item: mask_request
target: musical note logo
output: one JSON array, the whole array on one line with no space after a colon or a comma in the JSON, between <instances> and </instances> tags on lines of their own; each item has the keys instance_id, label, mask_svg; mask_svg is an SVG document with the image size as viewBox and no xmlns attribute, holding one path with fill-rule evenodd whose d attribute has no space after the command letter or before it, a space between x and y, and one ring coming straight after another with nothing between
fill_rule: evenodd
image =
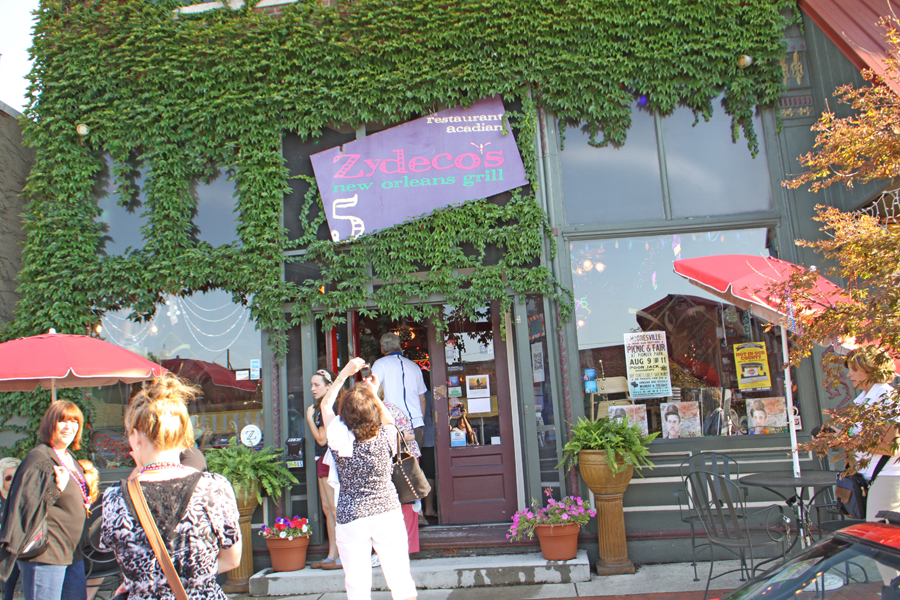
<instances>
[{"instance_id":1,"label":"musical note logo","mask_svg":"<svg viewBox=\"0 0 900 600\"><path fill-rule=\"evenodd\" d=\"M349 198L333 200L332 213L334 219L349 220L351 225L351 238L357 238L365 232L365 226L364 222L361 218L351 215L339 215L336 210L356 207L358 200L358 194ZM339 233L336 229L331 231L333 241L337 242L341 238Z\"/></svg>"}]
</instances>

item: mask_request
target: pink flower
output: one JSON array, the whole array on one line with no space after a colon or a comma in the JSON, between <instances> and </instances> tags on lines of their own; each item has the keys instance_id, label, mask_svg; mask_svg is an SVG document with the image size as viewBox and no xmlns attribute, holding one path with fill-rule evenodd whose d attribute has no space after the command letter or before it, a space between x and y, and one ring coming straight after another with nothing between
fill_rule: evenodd
<instances>
[{"instance_id":1,"label":"pink flower","mask_svg":"<svg viewBox=\"0 0 900 600\"><path fill-rule=\"evenodd\" d=\"M560 517L564 520L566 520L570 517L566 514L564 514Z\"/></svg>"}]
</instances>

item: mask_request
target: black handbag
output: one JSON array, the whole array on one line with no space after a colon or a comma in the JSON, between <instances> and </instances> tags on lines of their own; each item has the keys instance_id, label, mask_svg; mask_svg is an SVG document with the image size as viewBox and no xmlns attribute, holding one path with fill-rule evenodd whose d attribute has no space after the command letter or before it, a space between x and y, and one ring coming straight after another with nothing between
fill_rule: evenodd
<instances>
[{"instance_id":1,"label":"black handbag","mask_svg":"<svg viewBox=\"0 0 900 600\"><path fill-rule=\"evenodd\" d=\"M49 539L47 533L47 519L44 517L33 532L28 537L28 539L18 554L18 559L29 560L36 558L47 550L49 543Z\"/></svg>"},{"instance_id":2,"label":"black handbag","mask_svg":"<svg viewBox=\"0 0 900 600\"><path fill-rule=\"evenodd\" d=\"M393 465L392 480L397 490L400 504L409 504L425 497L432 490L416 459L411 453L404 437L397 427L398 443L398 451L393 458Z\"/></svg>"}]
</instances>

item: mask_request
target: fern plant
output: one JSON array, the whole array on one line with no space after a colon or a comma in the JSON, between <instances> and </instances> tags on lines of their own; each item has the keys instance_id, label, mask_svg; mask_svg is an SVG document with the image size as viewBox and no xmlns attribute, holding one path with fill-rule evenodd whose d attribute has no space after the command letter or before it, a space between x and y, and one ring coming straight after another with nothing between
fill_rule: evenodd
<instances>
[{"instance_id":1,"label":"fern plant","mask_svg":"<svg viewBox=\"0 0 900 600\"><path fill-rule=\"evenodd\" d=\"M577 465L579 452L583 450L596 450L605 451L607 463L612 472L617 473L624 471L627 464L637 468L655 466L649 459L649 443L658 436L659 431L645 436L639 424L629 425L626 419L606 417L592 421L582 417L572 429L568 442L562 447L563 457L558 466L567 464L567 469Z\"/></svg>"},{"instance_id":2,"label":"fern plant","mask_svg":"<svg viewBox=\"0 0 900 600\"><path fill-rule=\"evenodd\" d=\"M209 450L205 455L209 471L220 474L230 481L235 488L249 489L256 485L257 500L261 503L264 494L276 500L280 498L283 488L299 482L282 463L281 449L266 447L260 450L254 450L238 442L233 436L226 447Z\"/></svg>"}]
</instances>

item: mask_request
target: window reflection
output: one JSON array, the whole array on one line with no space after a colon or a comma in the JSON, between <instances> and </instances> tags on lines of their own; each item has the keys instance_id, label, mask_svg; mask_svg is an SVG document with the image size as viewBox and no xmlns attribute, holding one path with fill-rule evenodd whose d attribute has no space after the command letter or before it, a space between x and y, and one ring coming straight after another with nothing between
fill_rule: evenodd
<instances>
[{"instance_id":1,"label":"window reflection","mask_svg":"<svg viewBox=\"0 0 900 600\"><path fill-rule=\"evenodd\" d=\"M219 169L213 176L206 181L195 179L190 184L190 193L195 202L196 210L193 221L195 226L195 241L204 241L215 247L230 244L239 240L237 228L237 202L235 181L229 179L231 173Z\"/></svg>"},{"instance_id":2,"label":"window reflection","mask_svg":"<svg viewBox=\"0 0 900 600\"><path fill-rule=\"evenodd\" d=\"M101 319L101 338L152 359L200 388L200 393L189 407L197 444L201 449L224 446L246 426L255 425L263 430L261 374L261 337L250 318L249 307L233 303L231 294L222 290L184 297L169 296L150 321L138 324L128 319L130 311L124 310L109 313ZM124 430L124 408L141 385L119 385L88 389L94 427L92 438L95 449L94 463L104 468L133 466Z\"/></svg>"},{"instance_id":3,"label":"window reflection","mask_svg":"<svg viewBox=\"0 0 900 600\"><path fill-rule=\"evenodd\" d=\"M578 242L570 245L574 285L576 321L585 412L592 417L621 416L651 432L658 431L663 439L706 436L780 433L788 429L783 375L779 368L781 347L780 328L767 331L764 323L747 311L718 300L673 272L672 260L723 254L770 254L771 231L755 229ZM667 378L665 395L644 392L642 386L661 375ZM655 344L633 344L645 332L657 332Z\"/></svg>"},{"instance_id":4,"label":"window reflection","mask_svg":"<svg viewBox=\"0 0 900 600\"><path fill-rule=\"evenodd\" d=\"M695 125L695 116L689 108L679 107L672 114L661 119L664 140L668 180L674 218L728 214L772 209L772 196L764 142L760 144L760 152L754 160L748 149L744 138L733 141L731 117L718 106L707 123L701 118ZM757 115L753 120L753 126L759 137L763 135L762 121Z\"/></svg>"},{"instance_id":5,"label":"window reflection","mask_svg":"<svg viewBox=\"0 0 900 600\"><path fill-rule=\"evenodd\" d=\"M559 472L557 468L556 437L556 418L550 382L550 370L548 364L548 347L547 324L544 313L543 297L538 295L529 295L526 300L526 305L535 407L535 413L537 436L537 443L540 465L541 489L552 488L558 500L559 480Z\"/></svg>"},{"instance_id":6,"label":"window reflection","mask_svg":"<svg viewBox=\"0 0 900 600\"><path fill-rule=\"evenodd\" d=\"M561 171L567 224L595 224L656 219L664 219L655 122L653 114L635 104L626 143L620 147L609 146L596 148L589 145L589 134L582 127L568 126L565 131L564 147L560 153Z\"/></svg>"},{"instance_id":7,"label":"window reflection","mask_svg":"<svg viewBox=\"0 0 900 600\"><path fill-rule=\"evenodd\" d=\"M121 255L129 251L143 248L143 235L140 229L148 222L144 214L146 199L143 189L144 181L148 169L133 163L131 173L124 190L121 185L114 184L113 162L110 154L104 154L102 166L96 177L93 192L100 214L97 218L102 233L98 250L99 255ZM128 189L133 190L135 194L128 193Z\"/></svg>"}]
</instances>

